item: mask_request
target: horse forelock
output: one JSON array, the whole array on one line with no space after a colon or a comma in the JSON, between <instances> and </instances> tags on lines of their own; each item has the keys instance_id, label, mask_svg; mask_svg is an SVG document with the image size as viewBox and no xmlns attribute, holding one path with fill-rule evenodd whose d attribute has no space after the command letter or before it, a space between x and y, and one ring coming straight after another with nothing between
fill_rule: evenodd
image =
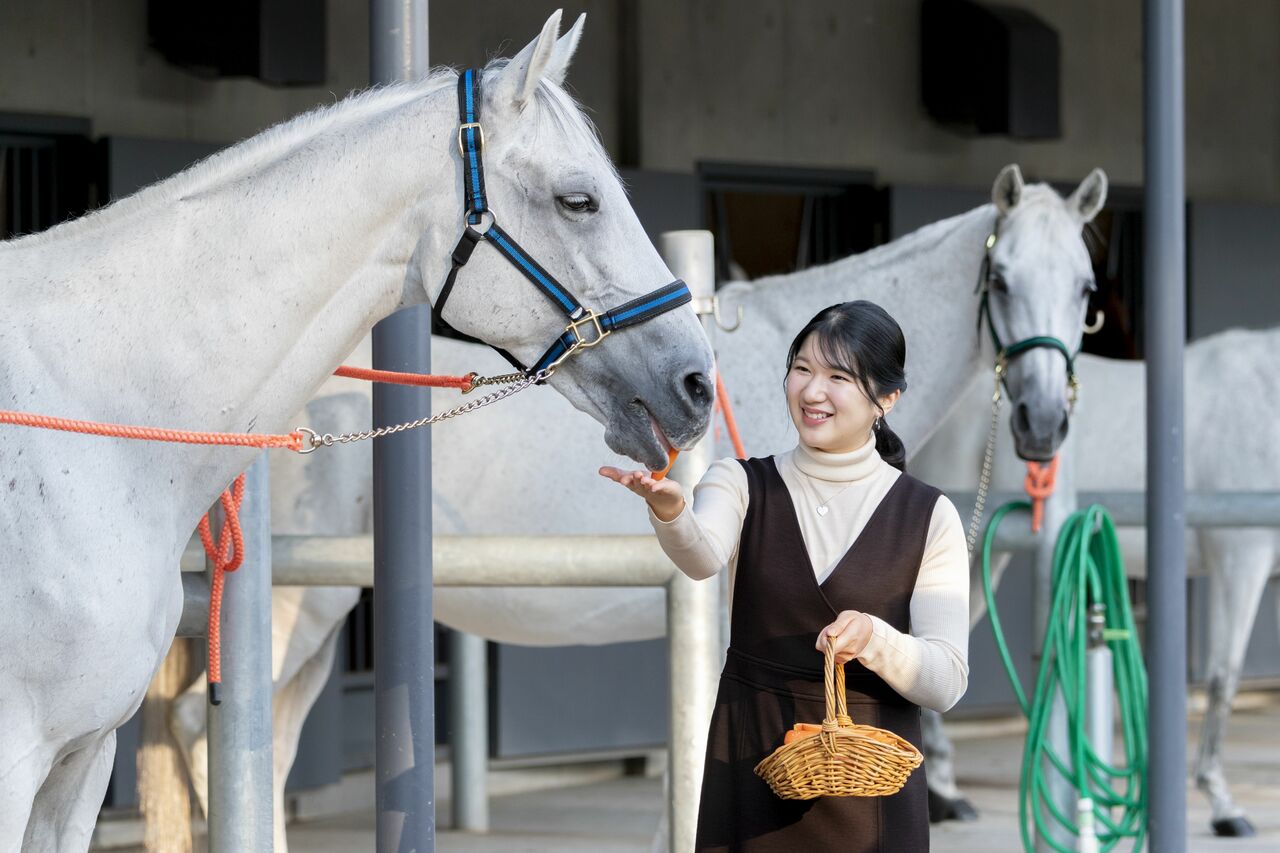
<instances>
[{"instance_id":1,"label":"horse forelock","mask_svg":"<svg viewBox=\"0 0 1280 853\"><path fill-rule=\"evenodd\" d=\"M535 89L532 119L535 123L535 138L543 145L548 143L555 144L561 139L577 151L585 151L599 158L618 182L625 186L599 135L598 129L581 103L562 86L543 77ZM483 79L490 79L506 67L510 60L504 57L491 60L482 71ZM540 138L545 128L558 138L549 140Z\"/></svg>"},{"instance_id":2,"label":"horse forelock","mask_svg":"<svg viewBox=\"0 0 1280 853\"><path fill-rule=\"evenodd\" d=\"M1001 227L1015 241L1024 240L1051 247L1055 250L1067 250L1078 245L1084 239L1082 225L1079 218L1071 211L1066 200L1046 184L1034 184L1024 188L1022 197L1012 212L1007 215Z\"/></svg>"}]
</instances>

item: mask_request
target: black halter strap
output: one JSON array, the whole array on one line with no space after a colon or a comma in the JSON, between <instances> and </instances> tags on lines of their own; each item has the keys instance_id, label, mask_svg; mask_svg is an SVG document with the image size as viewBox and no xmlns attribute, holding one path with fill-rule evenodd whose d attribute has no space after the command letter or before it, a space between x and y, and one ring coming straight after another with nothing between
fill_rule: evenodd
<instances>
[{"instance_id":1,"label":"black halter strap","mask_svg":"<svg viewBox=\"0 0 1280 853\"><path fill-rule=\"evenodd\" d=\"M483 168L484 133L478 119L480 100L480 77L476 69L467 69L459 77L458 92L459 114L458 144L463 166L466 227L452 254L452 267L432 310L432 332L470 342L485 343L453 328L443 317L444 308L456 282L458 272L468 262L480 240L486 240L500 252L537 288L565 314L569 322L564 331L533 366L527 367L508 352L498 347L492 347L520 371L531 377L553 370L573 353L598 344L613 331L643 322L692 300L686 284L679 280L601 314L585 308L572 294L541 266L508 234L498 226L486 199ZM481 224L487 214L490 226L482 231L472 227Z\"/></svg>"}]
</instances>

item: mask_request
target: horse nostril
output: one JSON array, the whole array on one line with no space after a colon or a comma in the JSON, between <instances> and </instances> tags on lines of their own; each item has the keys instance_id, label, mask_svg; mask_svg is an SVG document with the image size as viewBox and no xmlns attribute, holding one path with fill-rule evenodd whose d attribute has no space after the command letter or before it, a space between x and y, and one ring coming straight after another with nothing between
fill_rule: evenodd
<instances>
[{"instance_id":1,"label":"horse nostril","mask_svg":"<svg viewBox=\"0 0 1280 853\"><path fill-rule=\"evenodd\" d=\"M710 403L713 395L711 382L705 374L700 372L696 372L687 375L684 380L684 386L689 399L696 404L701 405Z\"/></svg>"},{"instance_id":2,"label":"horse nostril","mask_svg":"<svg viewBox=\"0 0 1280 853\"><path fill-rule=\"evenodd\" d=\"M1031 429L1028 408L1025 403L1019 403L1015 409L1016 428L1023 434L1028 434Z\"/></svg>"}]
</instances>

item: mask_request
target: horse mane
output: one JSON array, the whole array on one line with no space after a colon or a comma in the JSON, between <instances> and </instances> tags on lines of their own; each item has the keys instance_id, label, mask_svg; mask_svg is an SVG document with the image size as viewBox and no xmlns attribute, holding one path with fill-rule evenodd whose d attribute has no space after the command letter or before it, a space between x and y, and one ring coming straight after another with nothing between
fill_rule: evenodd
<instances>
[{"instance_id":1,"label":"horse mane","mask_svg":"<svg viewBox=\"0 0 1280 853\"><path fill-rule=\"evenodd\" d=\"M0 250L37 248L62 239L71 239L131 216L239 179L291 155L319 134L372 119L388 111L456 85L458 70L442 65L420 80L375 86L285 120L209 156L178 173L95 210L41 232L0 242ZM578 102L561 87L541 79L534 98L535 119L539 128L547 126L598 153L613 168L595 127ZM489 78L509 62L506 57L490 60L482 70L483 78Z\"/></svg>"}]
</instances>

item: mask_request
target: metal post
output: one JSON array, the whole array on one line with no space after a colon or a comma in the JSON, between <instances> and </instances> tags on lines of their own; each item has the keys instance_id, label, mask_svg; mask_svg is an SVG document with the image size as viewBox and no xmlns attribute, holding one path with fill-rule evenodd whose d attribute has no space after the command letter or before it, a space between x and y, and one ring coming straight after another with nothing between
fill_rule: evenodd
<instances>
[{"instance_id":1,"label":"metal post","mask_svg":"<svg viewBox=\"0 0 1280 853\"><path fill-rule=\"evenodd\" d=\"M381 853L435 850L434 747L434 658L431 563L430 437L428 432L419 431L380 439L374 445L374 617L376 746L375 751L376 849ZM427 72L427 0L370 0L370 82L381 84L422 78ZM429 311L422 307L406 309L378 324L373 331L373 366L380 369L425 373L430 371ZM378 426L417 419L430 414L430 396L424 390L375 384L373 394L373 423Z\"/></svg>"},{"instance_id":2,"label":"metal post","mask_svg":"<svg viewBox=\"0 0 1280 853\"><path fill-rule=\"evenodd\" d=\"M1086 663L1087 679L1086 691L1088 706L1086 721L1086 731L1092 748L1097 755L1107 762L1113 761L1114 735L1114 708L1113 693L1114 687L1113 656L1104 639L1105 609L1101 603L1096 603L1091 609L1089 644ZM1094 804L1101 801L1095 797ZM1095 792L1101 793L1095 785Z\"/></svg>"},{"instance_id":3,"label":"metal post","mask_svg":"<svg viewBox=\"0 0 1280 853\"><path fill-rule=\"evenodd\" d=\"M1149 821L1151 850L1180 853L1186 849L1186 578L1183 433L1184 405L1185 282L1184 17L1182 0L1144 0L1144 279L1145 283L1144 344L1147 375L1147 482L1148 626L1146 640L1149 671Z\"/></svg>"},{"instance_id":4,"label":"metal post","mask_svg":"<svg viewBox=\"0 0 1280 853\"><path fill-rule=\"evenodd\" d=\"M669 644L670 726L669 783L670 853L688 853L693 850L708 729L714 705L719 667L723 650L719 614L721 592L718 582L695 582L677 571L667 586L667 617ZM704 313L714 295L714 249L710 231L678 231L661 234L658 249L674 274L687 282L708 334L712 334L714 321ZM681 452L670 475L685 487L686 496L707 470L713 458L714 438L709 432L693 449Z\"/></svg>"},{"instance_id":5,"label":"metal post","mask_svg":"<svg viewBox=\"0 0 1280 853\"><path fill-rule=\"evenodd\" d=\"M486 833L489 829L489 806L487 796L488 726L486 644L484 638L460 631L452 631L449 636L450 649L448 683L452 774L451 782L453 829Z\"/></svg>"},{"instance_id":6,"label":"metal post","mask_svg":"<svg viewBox=\"0 0 1280 853\"><path fill-rule=\"evenodd\" d=\"M208 707L208 755L209 795L208 842L210 853L237 853L273 850L273 798L271 624L271 544L268 458L264 452L247 470L245 493L240 513L245 554L242 569L226 577L221 624L222 679L221 704Z\"/></svg>"},{"instance_id":7,"label":"metal post","mask_svg":"<svg viewBox=\"0 0 1280 853\"><path fill-rule=\"evenodd\" d=\"M1043 521L1034 552L1033 620L1035 643L1034 661L1038 668L1042 657L1051 605L1053 560L1056 544L1067 517L1077 509L1077 499L1074 460L1074 442L1070 433L1058 450L1059 461L1054 492L1045 502ZM1071 755L1066 710L1061 690L1054 693L1048 725L1049 749L1069 766L1073 764ZM1064 815L1076 815L1077 796L1071 781L1062 777L1050 764L1048 768L1049 796ZM1052 840L1070 850L1075 844L1075 836L1049 817L1048 824ZM1036 834L1036 853L1048 853L1054 849L1048 839Z\"/></svg>"}]
</instances>

